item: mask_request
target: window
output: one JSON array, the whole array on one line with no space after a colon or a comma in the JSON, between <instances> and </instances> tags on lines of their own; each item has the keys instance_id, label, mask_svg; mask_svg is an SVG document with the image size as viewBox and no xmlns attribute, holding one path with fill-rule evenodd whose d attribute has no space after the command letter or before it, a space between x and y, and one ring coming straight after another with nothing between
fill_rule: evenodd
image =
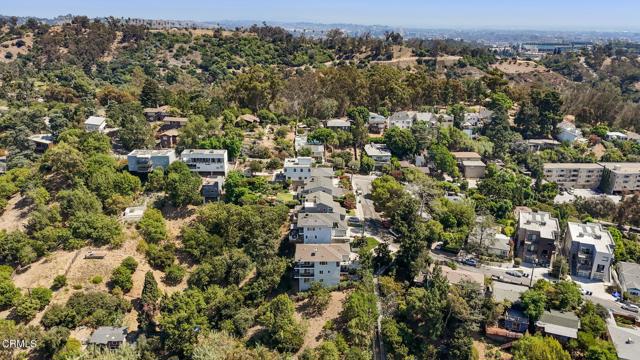
<instances>
[{"instance_id":1,"label":"window","mask_svg":"<svg viewBox=\"0 0 640 360\"><path fill-rule=\"evenodd\" d=\"M320 274L322 275L324 273L323 270L320 270L319 273Z\"/></svg>"},{"instance_id":2,"label":"window","mask_svg":"<svg viewBox=\"0 0 640 360\"><path fill-rule=\"evenodd\" d=\"M323 261L322 262L321 260L320 265L327 265L327 262Z\"/></svg>"},{"instance_id":3,"label":"window","mask_svg":"<svg viewBox=\"0 0 640 360\"><path fill-rule=\"evenodd\" d=\"M597 272L603 272L604 270L604 265L601 265L601 264L597 266L596 271Z\"/></svg>"}]
</instances>

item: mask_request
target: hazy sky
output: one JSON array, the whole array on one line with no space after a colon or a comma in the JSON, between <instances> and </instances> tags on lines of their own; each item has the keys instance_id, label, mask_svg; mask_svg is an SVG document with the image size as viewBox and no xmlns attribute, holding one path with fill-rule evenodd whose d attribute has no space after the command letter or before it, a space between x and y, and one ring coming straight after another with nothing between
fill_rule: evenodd
<instances>
[{"instance_id":1,"label":"hazy sky","mask_svg":"<svg viewBox=\"0 0 640 360\"><path fill-rule=\"evenodd\" d=\"M540 29L621 30L640 30L640 0L416 0L314 0L156 0L152 1L128 0L1 0L4 4L0 5L0 14L26 16L49 17L69 13L93 17L106 16L185 20L210 20L303 21L323 23L375 24L407 27Z\"/></svg>"}]
</instances>

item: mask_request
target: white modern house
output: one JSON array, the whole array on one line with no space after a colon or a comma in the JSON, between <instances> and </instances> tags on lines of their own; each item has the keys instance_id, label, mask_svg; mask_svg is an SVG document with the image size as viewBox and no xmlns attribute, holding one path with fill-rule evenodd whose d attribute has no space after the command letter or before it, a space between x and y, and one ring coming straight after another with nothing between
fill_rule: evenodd
<instances>
[{"instance_id":1,"label":"white modern house","mask_svg":"<svg viewBox=\"0 0 640 360\"><path fill-rule=\"evenodd\" d=\"M299 213L290 233L290 241L301 241L306 244L326 244L334 242L349 242L349 233L347 224L339 213Z\"/></svg>"},{"instance_id":2,"label":"white modern house","mask_svg":"<svg viewBox=\"0 0 640 360\"><path fill-rule=\"evenodd\" d=\"M84 124L85 130L90 132L94 131L101 132L106 128L106 118L97 116L91 116L85 120Z\"/></svg>"},{"instance_id":3,"label":"white modern house","mask_svg":"<svg viewBox=\"0 0 640 360\"><path fill-rule=\"evenodd\" d=\"M582 224L580 223L568 222L565 241L565 246L569 247L570 261L570 265L572 269L572 273L578 276L597 280L610 281L610 267L614 258L614 249L615 245L611 234L599 224L593 223Z\"/></svg>"},{"instance_id":4,"label":"white modern house","mask_svg":"<svg viewBox=\"0 0 640 360\"><path fill-rule=\"evenodd\" d=\"M365 145L364 150L367 156L371 157L375 161L376 167L379 167L389 163L391 159L392 154L386 146L385 144L378 144L373 143Z\"/></svg>"},{"instance_id":5,"label":"white modern house","mask_svg":"<svg viewBox=\"0 0 640 360\"><path fill-rule=\"evenodd\" d=\"M175 153L173 149L152 150L142 149L136 149L127 155L128 167L129 172L146 173L152 172L156 168L163 168L165 171L176 159Z\"/></svg>"},{"instance_id":6,"label":"white modern house","mask_svg":"<svg viewBox=\"0 0 640 360\"><path fill-rule=\"evenodd\" d=\"M308 180L311 176L311 170L314 159L311 157L298 157L296 158L286 158L284 162L284 169L283 173L287 180L295 181L298 182Z\"/></svg>"},{"instance_id":7,"label":"white modern house","mask_svg":"<svg viewBox=\"0 0 640 360\"><path fill-rule=\"evenodd\" d=\"M338 286L340 279L340 274L346 272L350 263L350 245L345 242L340 244L297 244L294 259L295 263L294 268L294 279L298 279L298 290L303 291L308 290L315 281L326 287Z\"/></svg>"},{"instance_id":8,"label":"white modern house","mask_svg":"<svg viewBox=\"0 0 640 360\"><path fill-rule=\"evenodd\" d=\"M567 121L566 120L557 124L556 127L557 132L556 139L561 142L567 142L572 143L582 138L582 131L578 128L577 128L573 122Z\"/></svg>"},{"instance_id":9,"label":"white modern house","mask_svg":"<svg viewBox=\"0 0 640 360\"><path fill-rule=\"evenodd\" d=\"M180 159L188 166L191 171L196 172L202 175L213 176L215 175L220 176L226 176L228 173L228 161L227 150L221 149L185 149L180 155Z\"/></svg>"}]
</instances>

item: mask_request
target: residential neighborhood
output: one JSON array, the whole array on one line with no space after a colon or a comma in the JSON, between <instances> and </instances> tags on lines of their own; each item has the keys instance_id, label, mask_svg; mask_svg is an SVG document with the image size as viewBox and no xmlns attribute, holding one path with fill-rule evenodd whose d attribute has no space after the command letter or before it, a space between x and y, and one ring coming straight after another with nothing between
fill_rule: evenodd
<instances>
[{"instance_id":1,"label":"residential neighborhood","mask_svg":"<svg viewBox=\"0 0 640 360\"><path fill-rule=\"evenodd\" d=\"M67 1L8 4L0 19L0 358L71 360L229 360L233 359L352 360L640 360L640 32L595 20L583 8L614 18L605 5L552 3L523 1L496 5L486 1L471 4L401 1L391 4L307 3L211 3L187 1L176 4L79 3L69 9ZM630 3L614 12L622 19L637 14L640 8ZM327 22L303 21L302 13L312 19L323 15ZM62 15L52 19L41 7Z\"/></svg>"}]
</instances>

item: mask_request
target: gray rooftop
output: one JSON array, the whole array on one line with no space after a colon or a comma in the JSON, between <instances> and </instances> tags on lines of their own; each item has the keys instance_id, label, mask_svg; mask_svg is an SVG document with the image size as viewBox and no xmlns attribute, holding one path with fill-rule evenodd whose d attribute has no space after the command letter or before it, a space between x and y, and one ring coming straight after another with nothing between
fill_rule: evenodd
<instances>
[{"instance_id":1,"label":"gray rooftop","mask_svg":"<svg viewBox=\"0 0 640 360\"><path fill-rule=\"evenodd\" d=\"M391 156L391 153L387 148L385 144L367 144L364 149L367 155L370 156Z\"/></svg>"},{"instance_id":2,"label":"gray rooftop","mask_svg":"<svg viewBox=\"0 0 640 360\"><path fill-rule=\"evenodd\" d=\"M93 333L90 338L89 343L96 344L105 345L110 342L124 342L126 338L127 334L127 327L98 327Z\"/></svg>"},{"instance_id":3,"label":"gray rooftop","mask_svg":"<svg viewBox=\"0 0 640 360\"><path fill-rule=\"evenodd\" d=\"M328 120L327 123L326 127L349 127L351 126L351 122L347 119L330 119L332 120Z\"/></svg>"},{"instance_id":4,"label":"gray rooftop","mask_svg":"<svg viewBox=\"0 0 640 360\"><path fill-rule=\"evenodd\" d=\"M182 151L181 156L186 155L202 154L213 155L223 155L228 152L226 151L228 150L220 149L186 149Z\"/></svg>"},{"instance_id":5,"label":"gray rooftop","mask_svg":"<svg viewBox=\"0 0 640 360\"><path fill-rule=\"evenodd\" d=\"M626 328L618 326L609 322L608 327L608 331L611 339L617 352L618 358L621 360L635 360L640 359L640 330L633 328Z\"/></svg>"},{"instance_id":6,"label":"gray rooftop","mask_svg":"<svg viewBox=\"0 0 640 360\"><path fill-rule=\"evenodd\" d=\"M342 228L346 229L346 225L343 220L340 219L340 215L336 213L300 213L298 216L297 226L299 227L320 226L324 226Z\"/></svg>"},{"instance_id":7,"label":"gray rooftop","mask_svg":"<svg viewBox=\"0 0 640 360\"><path fill-rule=\"evenodd\" d=\"M545 212L521 211L519 214L519 227L533 231L539 231L542 238L547 239L551 239L555 238L555 234L559 232L559 224L557 219L552 217L549 213Z\"/></svg>"},{"instance_id":8,"label":"gray rooftop","mask_svg":"<svg viewBox=\"0 0 640 360\"><path fill-rule=\"evenodd\" d=\"M577 338L577 333L580 327L580 319L572 312L562 312L554 310L549 311L545 311L536 325L544 328L546 333L554 335L558 335L570 338Z\"/></svg>"},{"instance_id":9,"label":"gray rooftop","mask_svg":"<svg viewBox=\"0 0 640 360\"><path fill-rule=\"evenodd\" d=\"M99 125L103 124L106 120L104 117L92 116L91 116L83 123L90 125Z\"/></svg>"},{"instance_id":10,"label":"gray rooftop","mask_svg":"<svg viewBox=\"0 0 640 360\"><path fill-rule=\"evenodd\" d=\"M628 262L620 262L617 264L617 268L620 280L627 289L633 288L640 289L640 264Z\"/></svg>"},{"instance_id":11,"label":"gray rooftop","mask_svg":"<svg viewBox=\"0 0 640 360\"><path fill-rule=\"evenodd\" d=\"M326 261L332 261L339 262L348 261L350 253L350 245L346 243L335 243L331 244L297 244L294 257L295 261L315 262Z\"/></svg>"},{"instance_id":12,"label":"gray rooftop","mask_svg":"<svg viewBox=\"0 0 640 360\"><path fill-rule=\"evenodd\" d=\"M127 155L129 156L169 156L175 151L172 149L136 149L134 150Z\"/></svg>"}]
</instances>

